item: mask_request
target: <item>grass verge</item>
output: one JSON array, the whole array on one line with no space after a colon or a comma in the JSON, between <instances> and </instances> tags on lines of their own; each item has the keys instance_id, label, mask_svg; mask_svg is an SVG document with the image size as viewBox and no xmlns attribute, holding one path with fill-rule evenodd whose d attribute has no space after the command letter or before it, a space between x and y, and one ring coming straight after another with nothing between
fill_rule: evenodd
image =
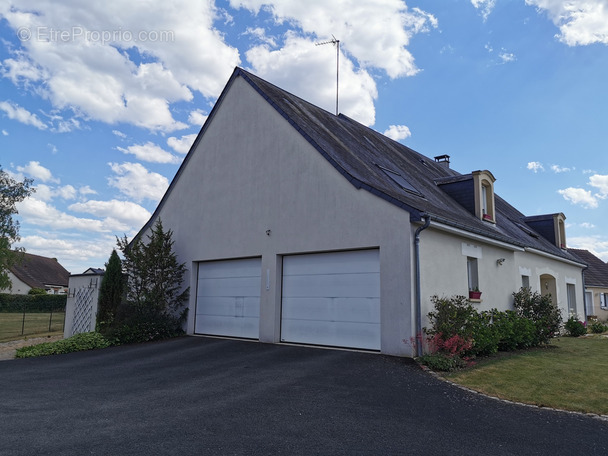
<instances>
[{"instance_id":1,"label":"grass verge","mask_svg":"<svg viewBox=\"0 0 608 456\"><path fill-rule=\"evenodd\" d=\"M447 379L461 385L488 395L519 402L579 412L608 415L608 338L597 336L576 338L564 337L554 341L551 346L523 352L512 356L485 360L472 368L444 375Z\"/></svg>"},{"instance_id":2,"label":"grass verge","mask_svg":"<svg viewBox=\"0 0 608 456\"><path fill-rule=\"evenodd\" d=\"M25 319L23 313L2 313L0 315L0 342L5 342L13 340L22 339L25 337L40 337L50 335L62 334L65 316L65 312L43 313L25 313Z\"/></svg>"}]
</instances>

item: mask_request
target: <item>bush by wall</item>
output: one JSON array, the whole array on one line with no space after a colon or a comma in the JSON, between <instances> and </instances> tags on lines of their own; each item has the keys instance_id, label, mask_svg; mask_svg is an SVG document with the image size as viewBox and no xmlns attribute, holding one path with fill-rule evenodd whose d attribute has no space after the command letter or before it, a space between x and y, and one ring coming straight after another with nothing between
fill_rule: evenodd
<instances>
[{"instance_id":1,"label":"bush by wall","mask_svg":"<svg viewBox=\"0 0 608 456\"><path fill-rule=\"evenodd\" d=\"M549 343L551 338L558 334L561 323L561 313L551 302L550 297L532 293L526 288L522 288L518 293L514 293L516 311L499 311L495 310L478 312L464 296L454 296L449 298L434 296L430 299L434 305L434 310L428 314L430 328L426 328L428 352L420 361L441 370L441 366L451 369L461 367L471 357L493 354L500 350L505 351L528 348ZM463 343L457 345L458 349L454 350L455 345L451 343L455 338Z\"/></svg>"},{"instance_id":2,"label":"bush by wall","mask_svg":"<svg viewBox=\"0 0 608 456\"><path fill-rule=\"evenodd\" d=\"M21 313L25 311L29 313L56 312L65 310L67 299L67 295L52 295L48 294L40 295L20 295L0 293L0 312L9 313Z\"/></svg>"}]
</instances>

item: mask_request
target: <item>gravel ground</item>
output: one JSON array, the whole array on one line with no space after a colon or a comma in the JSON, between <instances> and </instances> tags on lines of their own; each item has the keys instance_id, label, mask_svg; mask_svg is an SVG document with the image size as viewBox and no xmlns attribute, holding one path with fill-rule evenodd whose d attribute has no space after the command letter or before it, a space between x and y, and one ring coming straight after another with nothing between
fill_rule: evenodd
<instances>
[{"instance_id":1,"label":"gravel ground","mask_svg":"<svg viewBox=\"0 0 608 456\"><path fill-rule=\"evenodd\" d=\"M9 342L0 343L0 361L5 360L13 359L15 357L16 351L19 348L27 346L36 345L42 343L55 341L63 339L63 336L46 336L48 337L27 338L29 339L11 341Z\"/></svg>"}]
</instances>

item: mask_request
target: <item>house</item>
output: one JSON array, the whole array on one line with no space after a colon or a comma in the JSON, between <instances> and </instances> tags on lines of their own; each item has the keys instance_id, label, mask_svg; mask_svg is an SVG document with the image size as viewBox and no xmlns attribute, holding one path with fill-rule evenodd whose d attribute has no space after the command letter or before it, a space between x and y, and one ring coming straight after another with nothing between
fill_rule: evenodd
<instances>
[{"instance_id":1,"label":"house","mask_svg":"<svg viewBox=\"0 0 608 456\"><path fill-rule=\"evenodd\" d=\"M465 295L476 287L483 292L481 298L472 300L480 310L513 307L512 294L524 286L551 296L564 315L583 312L582 262L567 251L563 213L526 217L494 193L495 175L486 169L461 174L452 169L447 154L431 159L341 114L337 116L307 102L242 69L236 68L155 212L137 236L147 234L157 219L173 231L174 251L190 272L186 282L191 287L187 333L244 338L270 343L293 343L372 350L391 355L412 356L410 341L427 323L431 295Z\"/></svg>"},{"instance_id":2,"label":"house","mask_svg":"<svg viewBox=\"0 0 608 456\"><path fill-rule=\"evenodd\" d=\"M17 262L9 270L8 274L12 284L11 289L1 291L5 293L20 294L27 294L33 288L43 289L50 294L67 294L69 273L55 258L49 258L37 255L26 253L19 253Z\"/></svg>"},{"instance_id":3,"label":"house","mask_svg":"<svg viewBox=\"0 0 608 456\"><path fill-rule=\"evenodd\" d=\"M587 250L579 249L569 249L570 252L574 254L587 264L587 269L584 270L585 300L587 318L591 317L595 317L602 321L608 321L608 263L603 262L602 260Z\"/></svg>"}]
</instances>

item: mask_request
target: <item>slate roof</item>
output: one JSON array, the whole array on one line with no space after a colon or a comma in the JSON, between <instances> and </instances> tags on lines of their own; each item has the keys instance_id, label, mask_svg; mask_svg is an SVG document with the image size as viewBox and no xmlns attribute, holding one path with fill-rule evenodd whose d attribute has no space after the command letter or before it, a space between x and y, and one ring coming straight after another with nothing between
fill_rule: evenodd
<instances>
[{"instance_id":1,"label":"slate roof","mask_svg":"<svg viewBox=\"0 0 608 456\"><path fill-rule=\"evenodd\" d=\"M234 71L193 145L191 151L195 149L223 98L236 78L241 77L246 81L280 114L338 171L354 186L368 191L409 212L411 222L421 221L423 217L430 216L434 221L522 248L529 247L580 263L580 259L546 240L525 223L524 215L495 194L495 224L482 221L450 197L436 183L452 180L456 181L468 177L413 150L342 114L335 115L300 98L238 67ZM401 174L416 191L408 190L397 184L383 169ZM144 232L151 224L164 202L164 196L155 213L139 233ZM189 160L189 153L169 188L168 193Z\"/></svg>"},{"instance_id":2,"label":"slate roof","mask_svg":"<svg viewBox=\"0 0 608 456\"><path fill-rule=\"evenodd\" d=\"M603 287L608 288L608 263L603 262L602 260L591 253L590 251L582 249L567 249L572 253L581 259L581 260L589 266L585 271L585 286Z\"/></svg>"},{"instance_id":3,"label":"slate roof","mask_svg":"<svg viewBox=\"0 0 608 456\"><path fill-rule=\"evenodd\" d=\"M70 273L54 258L49 258L27 253L19 253L21 258L18 262L9 269L17 278L32 288L44 288L49 285L67 287Z\"/></svg>"},{"instance_id":4,"label":"slate roof","mask_svg":"<svg viewBox=\"0 0 608 456\"><path fill-rule=\"evenodd\" d=\"M356 187L365 189L408 211L413 222L429 214L432 220L520 247L529 247L573 261L580 262L578 258L546 240L524 222L525 216L499 196L495 195L495 225L482 221L450 197L438 186L437 182L457 181L469 177L419 153L414 150L371 129L342 114L337 116L302 99L238 67L226 87L230 87L231 80L241 75L256 90L346 178ZM397 184L382 171L381 167L401 173L418 192L407 191Z\"/></svg>"}]
</instances>

